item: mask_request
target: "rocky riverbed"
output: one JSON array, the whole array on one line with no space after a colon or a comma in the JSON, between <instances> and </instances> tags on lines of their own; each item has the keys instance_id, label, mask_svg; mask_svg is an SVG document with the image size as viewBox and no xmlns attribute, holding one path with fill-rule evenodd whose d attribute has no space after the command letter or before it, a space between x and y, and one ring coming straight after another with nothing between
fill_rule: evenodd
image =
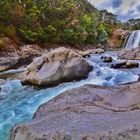
<instances>
[{"instance_id":1,"label":"rocky riverbed","mask_svg":"<svg viewBox=\"0 0 140 140\"><path fill-rule=\"evenodd\" d=\"M77 57L81 59L79 60L85 62L81 64L88 64L93 67L93 70L91 71L86 79L79 81L72 81L68 83L63 83L55 87L41 89L37 87L29 86L21 86L20 80L16 80L16 78L23 79L29 71L30 67L26 69L22 68L18 70L12 70L0 73L0 76L6 76L7 81L1 79L0 98L0 139L7 140L10 128L16 124L22 123L28 121L30 122L22 125L18 125L12 129L10 137L11 140L44 139L49 139L50 140L54 138L73 140L74 139L79 140L82 138L89 139L93 139L93 135L91 133L99 135L94 138L103 137L108 134L106 138L110 138L110 128L114 131L111 133L115 139L118 136L119 130L124 130L123 132L128 130L123 128L129 123L125 121L121 125L115 126L115 120L123 122L122 116L127 116L128 113L134 110L139 116L139 105L137 99L139 99L138 93L139 91L139 83L131 85L119 86L120 85L132 82L138 81L140 72L139 70L139 66L127 69L128 68L115 69L111 68L111 64L118 62L118 52L107 52L101 55L102 51L92 50L88 52L80 52L75 55L75 53L71 53ZM63 58L70 58L60 53L62 55L48 55L52 57L45 57L45 60L43 56L43 64L50 63L54 62L50 59L56 58L63 59L61 63L63 67L67 64L72 67L73 62ZM38 73L42 66L42 61L38 61L40 65L33 68L38 68L33 72ZM102 60L101 57L103 58L108 57L112 58L112 61L108 62ZM116 129L118 133L113 133ZM81 55L88 58L82 58ZM41 104L42 106L37 110L37 109ZM104 130L107 131L104 136ZM127 113L125 115L121 114L121 113ZM134 120L134 117L130 118L130 119ZM60 94L61 96L55 97ZM50 100L51 102L45 103ZM60 131L57 131L59 127ZM120 127L122 129L117 129ZM94 121L97 120L97 123ZM124 127L121 126L124 124ZM49 62L47 59L49 58ZM32 128L32 124L34 124ZM100 131L98 131L100 127ZM100 86L93 86L98 85Z\"/></svg>"}]
</instances>

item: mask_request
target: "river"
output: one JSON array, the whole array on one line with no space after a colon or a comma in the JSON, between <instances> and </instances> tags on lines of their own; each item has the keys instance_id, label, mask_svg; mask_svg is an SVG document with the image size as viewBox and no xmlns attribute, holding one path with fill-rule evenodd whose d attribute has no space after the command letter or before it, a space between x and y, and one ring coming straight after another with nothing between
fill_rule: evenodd
<instances>
[{"instance_id":1,"label":"river","mask_svg":"<svg viewBox=\"0 0 140 140\"><path fill-rule=\"evenodd\" d=\"M108 64L103 63L100 59L101 55L91 55L91 56L87 61L92 64L94 68L92 72L91 71L87 79L76 82L77 81L62 84L56 87L50 88L40 89L35 87L23 86L21 85L20 80L15 80L7 81L4 85L0 85L1 89L0 94L0 140L8 140L10 128L16 124L31 120L38 107L42 104L48 101L67 90L70 89L82 86L82 85L89 84L99 85L106 86L115 86L126 83L133 82L138 80L139 76L131 71L117 70L111 69ZM117 53L115 52L109 52L103 55L106 55L113 56L113 58L117 60Z\"/></svg>"}]
</instances>

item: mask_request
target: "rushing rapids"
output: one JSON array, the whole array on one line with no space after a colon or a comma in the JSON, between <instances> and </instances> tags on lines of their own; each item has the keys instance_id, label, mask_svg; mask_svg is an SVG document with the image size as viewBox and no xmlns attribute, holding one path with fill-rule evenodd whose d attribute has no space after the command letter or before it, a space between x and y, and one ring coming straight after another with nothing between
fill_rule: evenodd
<instances>
[{"instance_id":1,"label":"rushing rapids","mask_svg":"<svg viewBox=\"0 0 140 140\"><path fill-rule=\"evenodd\" d=\"M86 79L78 82L65 83L53 88L43 89L38 89L34 87L22 86L19 80L15 80L9 81L2 85L1 84L0 99L0 140L7 140L10 128L16 124L30 120L33 116L33 115L39 106L44 103L65 91L74 88L79 87L86 84L90 84L106 86L113 86L130 82L137 81L139 76L128 71L116 70L109 68L105 63L101 62L100 57L100 55L94 55L87 61L93 65L94 69L89 75L90 76ZM113 57L116 54L112 54ZM106 54L109 55L111 54Z\"/></svg>"},{"instance_id":2,"label":"rushing rapids","mask_svg":"<svg viewBox=\"0 0 140 140\"><path fill-rule=\"evenodd\" d=\"M133 31L128 39L127 44L126 42L125 49L129 50L127 49L138 48L140 45L140 30L135 30L137 31Z\"/></svg>"}]
</instances>

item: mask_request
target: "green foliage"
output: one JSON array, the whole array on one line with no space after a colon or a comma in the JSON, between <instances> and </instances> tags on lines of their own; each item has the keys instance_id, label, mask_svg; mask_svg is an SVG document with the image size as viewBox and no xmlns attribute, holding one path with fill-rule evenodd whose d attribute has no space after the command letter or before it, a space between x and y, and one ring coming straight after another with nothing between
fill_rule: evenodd
<instances>
[{"instance_id":1,"label":"green foliage","mask_svg":"<svg viewBox=\"0 0 140 140\"><path fill-rule=\"evenodd\" d=\"M37 33L32 31L28 28L26 26L22 29L20 29L20 32L24 38L25 42L32 42L32 43L37 41L38 34Z\"/></svg>"},{"instance_id":2,"label":"green foliage","mask_svg":"<svg viewBox=\"0 0 140 140\"><path fill-rule=\"evenodd\" d=\"M93 44L97 43L97 38L98 34L96 29L91 29L88 34L86 41L86 43Z\"/></svg>"},{"instance_id":3,"label":"green foliage","mask_svg":"<svg viewBox=\"0 0 140 140\"><path fill-rule=\"evenodd\" d=\"M0 50L5 47L3 46L5 45L3 40L1 38L0 40Z\"/></svg>"},{"instance_id":4,"label":"green foliage","mask_svg":"<svg viewBox=\"0 0 140 140\"><path fill-rule=\"evenodd\" d=\"M101 23L100 25L99 23L98 32L98 42L105 44L103 43L107 42L108 38L108 34L105 27L103 23Z\"/></svg>"},{"instance_id":5,"label":"green foliage","mask_svg":"<svg viewBox=\"0 0 140 140\"><path fill-rule=\"evenodd\" d=\"M129 30L139 30L140 28L140 19L132 19L128 20L128 21L123 23L122 25L124 29Z\"/></svg>"},{"instance_id":6,"label":"green foliage","mask_svg":"<svg viewBox=\"0 0 140 140\"><path fill-rule=\"evenodd\" d=\"M65 29L64 32L63 38L65 42L67 42L69 44L73 45L77 43L78 43L79 35L80 34L72 29Z\"/></svg>"},{"instance_id":7,"label":"green foliage","mask_svg":"<svg viewBox=\"0 0 140 140\"><path fill-rule=\"evenodd\" d=\"M85 0L26 0L22 1L16 0L13 1L9 0L2 0L0 3L0 33L13 39L17 41L19 36L20 41L34 43L60 43L73 45L82 44L90 44L105 43L109 36L112 30L112 27L115 28L118 26L116 18L116 16L106 11L99 11L88 2Z\"/></svg>"},{"instance_id":8,"label":"green foliage","mask_svg":"<svg viewBox=\"0 0 140 140\"><path fill-rule=\"evenodd\" d=\"M18 43L19 39L18 39L15 27L12 25L8 25L10 26L6 26L5 30L5 34L6 36L11 38L12 39L16 42Z\"/></svg>"}]
</instances>

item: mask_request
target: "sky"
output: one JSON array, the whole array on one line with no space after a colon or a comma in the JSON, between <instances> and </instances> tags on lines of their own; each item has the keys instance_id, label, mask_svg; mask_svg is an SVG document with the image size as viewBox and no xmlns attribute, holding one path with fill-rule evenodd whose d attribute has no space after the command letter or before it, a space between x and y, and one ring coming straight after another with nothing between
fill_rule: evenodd
<instances>
[{"instance_id":1,"label":"sky","mask_svg":"<svg viewBox=\"0 0 140 140\"><path fill-rule=\"evenodd\" d=\"M136 18L140 18L140 0L89 0L96 8L101 10L102 9L106 9L108 11L113 13L114 14L118 15L118 19L122 21L126 21L133 18L136 19Z\"/></svg>"}]
</instances>

